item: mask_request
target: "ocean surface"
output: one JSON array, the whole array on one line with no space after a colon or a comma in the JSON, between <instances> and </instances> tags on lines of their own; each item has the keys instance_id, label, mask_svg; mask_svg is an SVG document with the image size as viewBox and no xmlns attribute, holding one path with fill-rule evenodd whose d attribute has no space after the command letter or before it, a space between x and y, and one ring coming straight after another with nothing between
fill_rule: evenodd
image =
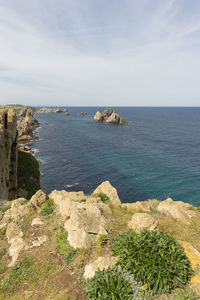
<instances>
[{"instance_id":1,"label":"ocean surface","mask_svg":"<svg viewBox=\"0 0 200 300\"><path fill-rule=\"evenodd\" d=\"M36 130L39 140L32 143L31 147L35 149L35 156L44 163L40 166L42 175L41 180L42 189L49 193L53 189L73 191L83 190L86 194L92 192L102 181L109 180L113 186L117 189L122 202L134 202L154 198L162 200L169 197L196 205L200 205L200 108L165 108L119 107L115 108L119 114L124 116L126 120L135 122L133 126L113 125L106 125L93 122L93 117L97 109L101 111L106 108L86 107L66 107L71 115L59 114L35 114L36 118L40 123L40 127ZM79 115L81 111L87 112L86 116Z\"/></svg>"}]
</instances>

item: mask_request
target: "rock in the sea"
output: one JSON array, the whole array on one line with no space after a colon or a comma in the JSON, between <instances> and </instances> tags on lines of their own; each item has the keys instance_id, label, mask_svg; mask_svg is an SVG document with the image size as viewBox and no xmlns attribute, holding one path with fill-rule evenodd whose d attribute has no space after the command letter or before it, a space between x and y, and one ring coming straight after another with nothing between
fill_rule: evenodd
<instances>
[{"instance_id":1,"label":"rock in the sea","mask_svg":"<svg viewBox=\"0 0 200 300\"><path fill-rule=\"evenodd\" d=\"M116 189L111 185L109 181L106 181L97 187L93 193L93 195L97 195L102 193L107 195L109 197L111 204L115 207L116 207L122 204L120 200Z\"/></svg>"},{"instance_id":2,"label":"rock in the sea","mask_svg":"<svg viewBox=\"0 0 200 300\"><path fill-rule=\"evenodd\" d=\"M67 110L65 113L66 116L69 116L69 112Z\"/></svg>"},{"instance_id":3,"label":"rock in the sea","mask_svg":"<svg viewBox=\"0 0 200 300\"><path fill-rule=\"evenodd\" d=\"M119 123L122 125L127 125L129 123L123 118L125 117L121 116L120 119Z\"/></svg>"},{"instance_id":4,"label":"rock in the sea","mask_svg":"<svg viewBox=\"0 0 200 300\"><path fill-rule=\"evenodd\" d=\"M87 113L85 112L80 112L80 115L87 115Z\"/></svg>"},{"instance_id":5,"label":"rock in the sea","mask_svg":"<svg viewBox=\"0 0 200 300\"><path fill-rule=\"evenodd\" d=\"M119 116L116 111L110 108L108 108L102 113L98 111L96 113L94 117L94 121L97 122L103 122L107 124L127 124L127 123L124 118Z\"/></svg>"},{"instance_id":6,"label":"rock in the sea","mask_svg":"<svg viewBox=\"0 0 200 300\"><path fill-rule=\"evenodd\" d=\"M158 229L158 223L156 219L156 218L149 214L145 213L137 213L133 215L131 219L128 223L128 226L135 231L139 233L140 232L144 229L150 230L154 230Z\"/></svg>"},{"instance_id":7,"label":"rock in the sea","mask_svg":"<svg viewBox=\"0 0 200 300\"><path fill-rule=\"evenodd\" d=\"M186 222L190 222L192 218L199 217L199 213L195 210L193 206L187 203L185 203L181 201L174 201L170 198L169 198L160 203L157 208L158 212L159 212L164 215L169 216L179 221Z\"/></svg>"},{"instance_id":8,"label":"rock in the sea","mask_svg":"<svg viewBox=\"0 0 200 300\"><path fill-rule=\"evenodd\" d=\"M94 121L97 122L103 122L103 117L101 112L97 111L94 117Z\"/></svg>"},{"instance_id":9,"label":"rock in the sea","mask_svg":"<svg viewBox=\"0 0 200 300\"><path fill-rule=\"evenodd\" d=\"M103 256L97 258L95 261L85 266L84 278L87 279L94 277L95 273L97 270L101 270L101 271L105 269L105 270L109 268L110 267L114 266L114 265L117 261L117 257L113 257L109 255L108 255L104 257L101 257Z\"/></svg>"}]
</instances>

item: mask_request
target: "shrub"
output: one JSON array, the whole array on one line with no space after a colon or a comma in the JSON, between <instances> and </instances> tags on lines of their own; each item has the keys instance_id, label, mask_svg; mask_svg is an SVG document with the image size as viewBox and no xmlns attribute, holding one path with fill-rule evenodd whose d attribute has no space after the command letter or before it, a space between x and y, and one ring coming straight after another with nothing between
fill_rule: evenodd
<instances>
[{"instance_id":1,"label":"shrub","mask_svg":"<svg viewBox=\"0 0 200 300\"><path fill-rule=\"evenodd\" d=\"M104 247L106 244L108 240L108 236L104 234L101 234L98 236L97 243L100 247Z\"/></svg>"},{"instance_id":2,"label":"shrub","mask_svg":"<svg viewBox=\"0 0 200 300\"><path fill-rule=\"evenodd\" d=\"M55 205L53 199L52 200L51 198L47 200L42 204L40 214L41 216L45 216L51 214L54 210L55 209Z\"/></svg>"},{"instance_id":3,"label":"shrub","mask_svg":"<svg viewBox=\"0 0 200 300\"><path fill-rule=\"evenodd\" d=\"M106 194L102 193L101 193L97 196L99 196L102 202L106 203L110 202L110 200L109 198Z\"/></svg>"},{"instance_id":4,"label":"shrub","mask_svg":"<svg viewBox=\"0 0 200 300\"><path fill-rule=\"evenodd\" d=\"M148 231L144 230L139 235L131 230L127 232L117 236L113 243L112 251L114 255L119 256L118 264L120 264L122 268L130 271L138 282L143 285L147 285L148 290L154 294L167 293L178 287L180 287L188 282L192 274L190 263L184 252L183 248L170 236L166 232Z\"/></svg>"},{"instance_id":5,"label":"shrub","mask_svg":"<svg viewBox=\"0 0 200 300\"><path fill-rule=\"evenodd\" d=\"M60 253L60 254L64 256L64 260L66 264L67 263L72 260L73 260L76 254L76 250L72 247L69 244L66 237L66 233L62 227L60 231L57 235L56 238L56 246L58 249Z\"/></svg>"},{"instance_id":6,"label":"shrub","mask_svg":"<svg viewBox=\"0 0 200 300\"><path fill-rule=\"evenodd\" d=\"M6 252L6 248L2 248L4 249L0 249L0 261L2 259Z\"/></svg>"},{"instance_id":7,"label":"shrub","mask_svg":"<svg viewBox=\"0 0 200 300\"><path fill-rule=\"evenodd\" d=\"M101 270L103 271L98 270L93 278L86 280L84 284L84 289L89 300L103 299L108 300L114 299L133 300L131 299L138 300L143 298L140 295L140 287L134 279L130 279L126 276L124 274L120 267L115 266L111 268L110 267L106 270ZM127 271L126 274L127 276Z\"/></svg>"},{"instance_id":8,"label":"shrub","mask_svg":"<svg viewBox=\"0 0 200 300\"><path fill-rule=\"evenodd\" d=\"M8 209L12 208L11 207L10 203L9 205L0 207L0 212L5 213Z\"/></svg>"}]
</instances>

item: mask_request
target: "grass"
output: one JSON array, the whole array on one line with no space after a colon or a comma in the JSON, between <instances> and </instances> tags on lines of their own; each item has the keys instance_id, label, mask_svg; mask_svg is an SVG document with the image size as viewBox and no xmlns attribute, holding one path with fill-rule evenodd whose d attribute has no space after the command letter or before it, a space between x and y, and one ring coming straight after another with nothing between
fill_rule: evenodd
<instances>
[{"instance_id":1,"label":"grass","mask_svg":"<svg viewBox=\"0 0 200 300\"><path fill-rule=\"evenodd\" d=\"M181 288L176 290L174 294L167 297L167 300L192 300L199 299L199 297L195 295L195 294L191 288L187 287L183 288Z\"/></svg>"},{"instance_id":2,"label":"grass","mask_svg":"<svg viewBox=\"0 0 200 300\"><path fill-rule=\"evenodd\" d=\"M51 199L48 199L42 204L40 214L42 216L46 216L52 214L55 208L55 204L53 200L54 199L49 198Z\"/></svg>"},{"instance_id":3,"label":"grass","mask_svg":"<svg viewBox=\"0 0 200 300\"><path fill-rule=\"evenodd\" d=\"M27 191L27 199L30 199L35 192L40 189L40 175L39 164L38 162L32 154L18 150L18 174L17 172L18 179L18 189L22 189Z\"/></svg>"},{"instance_id":4,"label":"grass","mask_svg":"<svg viewBox=\"0 0 200 300\"><path fill-rule=\"evenodd\" d=\"M73 260L75 258L76 254L76 250L72 247L69 244L67 240L65 229L61 228L59 233L56 235L56 239L55 243L57 248L59 252L64 258L64 260L66 264Z\"/></svg>"},{"instance_id":5,"label":"grass","mask_svg":"<svg viewBox=\"0 0 200 300\"><path fill-rule=\"evenodd\" d=\"M110 200L109 197L105 194L103 193L102 193L98 194L98 195L103 203L107 203L111 201Z\"/></svg>"},{"instance_id":6,"label":"grass","mask_svg":"<svg viewBox=\"0 0 200 300\"><path fill-rule=\"evenodd\" d=\"M0 250L0 261L6 253L6 248L4 248Z\"/></svg>"},{"instance_id":7,"label":"grass","mask_svg":"<svg viewBox=\"0 0 200 300\"><path fill-rule=\"evenodd\" d=\"M0 212L4 213L9 209L11 208L11 204L8 205L0 207Z\"/></svg>"}]
</instances>

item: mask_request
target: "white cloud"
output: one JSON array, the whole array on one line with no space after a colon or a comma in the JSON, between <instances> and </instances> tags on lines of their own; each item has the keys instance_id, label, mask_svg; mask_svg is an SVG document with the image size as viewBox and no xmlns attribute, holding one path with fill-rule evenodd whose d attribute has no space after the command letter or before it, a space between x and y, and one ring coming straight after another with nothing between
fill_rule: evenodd
<instances>
[{"instance_id":1,"label":"white cloud","mask_svg":"<svg viewBox=\"0 0 200 300\"><path fill-rule=\"evenodd\" d=\"M12 2L7 0L6 4L0 1L0 86L1 94L0 103L18 102L39 105L181 105L200 105L200 92L197 80L200 74L199 50L197 51L198 44L194 38L191 43L189 36L199 30L198 20L184 15L180 16L181 6L181 1L167 1L155 0L153 7L150 0L127 0L123 2L119 1L102 2L89 0L83 1L28 1Z\"/></svg>"}]
</instances>

